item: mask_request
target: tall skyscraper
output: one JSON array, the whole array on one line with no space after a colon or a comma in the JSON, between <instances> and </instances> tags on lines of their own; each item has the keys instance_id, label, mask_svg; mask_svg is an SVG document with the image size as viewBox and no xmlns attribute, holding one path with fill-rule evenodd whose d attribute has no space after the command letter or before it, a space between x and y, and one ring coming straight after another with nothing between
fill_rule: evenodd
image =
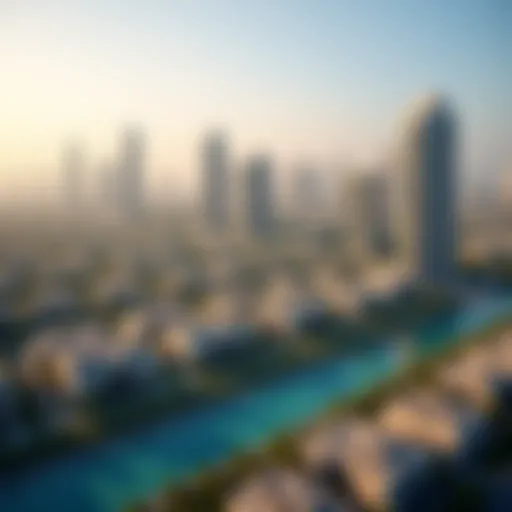
<instances>
[{"instance_id":1,"label":"tall skyscraper","mask_svg":"<svg viewBox=\"0 0 512 512\"><path fill-rule=\"evenodd\" d=\"M99 167L98 174L98 205L106 211L114 212L117 201L117 177L114 169L110 162L105 162Z\"/></svg>"},{"instance_id":2,"label":"tall skyscraper","mask_svg":"<svg viewBox=\"0 0 512 512\"><path fill-rule=\"evenodd\" d=\"M411 115L406 125L402 157L401 194L405 208L401 212L402 239L404 254L415 279L428 285L441 286L449 283L454 276L456 222L456 124L454 115L446 100L437 95L429 95L421 100L411 111Z\"/></svg>"},{"instance_id":3,"label":"tall skyscraper","mask_svg":"<svg viewBox=\"0 0 512 512\"><path fill-rule=\"evenodd\" d=\"M201 147L202 185L202 211L205 227L211 232L218 234L224 232L229 228L231 207L231 191L230 168L227 142L224 136L219 132L212 132L206 136Z\"/></svg>"},{"instance_id":4,"label":"tall skyscraper","mask_svg":"<svg viewBox=\"0 0 512 512\"><path fill-rule=\"evenodd\" d=\"M83 206L84 197L84 192L85 164L84 155L81 149L76 144L65 148L63 159L63 191L65 204L71 210L75 211Z\"/></svg>"},{"instance_id":5,"label":"tall skyscraper","mask_svg":"<svg viewBox=\"0 0 512 512\"><path fill-rule=\"evenodd\" d=\"M507 214L507 218L510 218L510 214L512 211L512 164L506 164L502 169L499 177L500 187L500 196L499 200L501 204L502 211Z\"/></svg>"},{"instance_id":6,"label":"tall skyscraper","mask_svg":"<svg viewBox=\"0 0 512 512\"><path fill-rule=\"evenodd\" d=\"M145 152L145 144L144 135L140 130L134 129L128 129L122 134L120 159L119 163L117 184L118 192L118 205L121 213L125 218L134 219L140 217L143 212L144 206Z\"/></svg>"},{"instance_id":7,"label":"tall skyscraper","mask_svg":"<svg viewBox=\"0 0 512 512\"><path fill-rule=\"evenodd\" d=\"M271 235L274 231L276 218L275 209L275 202L272 179L272 163L269 157L262 155L256 155L249 158L246 171L246 192L247 224L252 235L258 237L266 237Z\"/></svg>"},{"instance_id":8,"label":"tall skyscraper","mask_svg":"<svg viewBox=\"0 0 512 512\"><path fill-rule=\"evenodd\" d=\"M321 182L321 178L318 172L313 167L302 165L295 170L293 188L293 203L294 217L302 223L310 225L315 223L318 219L325 205L322 197Z\"/></svg>"},{"instance_id":9,"label":"tall skyscraper","mask_svg":"<svg viewBox=\"0 0 512 512\"><path fill-rule=\"evenodd\" d=\"M391 244L391 228L389 187L388 176L381 172L374 172L366 173L362 172L351 176L345 186L345 224L356 254L360 257L370 259L385 255L389 251Z\"/></svg>"}]
</instances>

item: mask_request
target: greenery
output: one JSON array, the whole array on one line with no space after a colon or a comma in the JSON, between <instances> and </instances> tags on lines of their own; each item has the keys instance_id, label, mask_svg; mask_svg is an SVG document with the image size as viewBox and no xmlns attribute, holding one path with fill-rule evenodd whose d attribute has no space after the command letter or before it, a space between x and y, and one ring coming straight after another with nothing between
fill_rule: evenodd
<instances>
[{"instance_id":1,"label":"greenery","mask_svg":"<svg viewBox=\"0 0 512 512\"><path fill-rule=\"evenodd\" d=\"M367 332L359 326L340 322L327 336L299 337L286 341L268 336L238 350L227 353L222 356L196 364L192 371L199 377L200 387L192 389L183 383L183 377L193 369L181 369L172 365L164 368L156 386L150 390L132 385L129 378L116 381L111 388L101 390L87 398L82 405L84 415L94 427L85 431L45 434L40 436L28 446L0 453L0 469L9 471L49 457L70 451L86 444L97 442L105 437L132 430L148 424L170 414L177 414L191 408L225 399L231 395L245 391L261 382L284 377L347 350L360 346L361 342L367 339ZM30 395L24 394L22 403L26 414L32 414ZM302 352L303 357L296 356Z\"/></svg>"},{"instance_id":2,"label":"greenery","mask_svg":"<svg viewBox=\"0 0 512 512\"><path fill-rule=\"evenodd\" d=\"M506 287L512 286L512 259L508 256L498 256L490 261L467 261L462 264L461 273L464 279L474 283L487 282L500 283L501 286Z\"/></svg>"},{"instance_id":3,"label":"greenery","mask_svg":"<svg viewBox=\"0 0 512 512\"><path fill-rule=\"evenodd\" d=\"M405 388L431 383L435 370L441 364L458 357L466 351L469 345L494 339L496 334L511 325L508 317L477 333L460 343L448 343L445 350L422 360L413 362L400 373L378 386L355 395L350 399L332 407L313 423L293 433L279 437L267 446L253 452L239 455L223 465L207 471L177 488L168 490L161 495L162 509L171 512L214 512L222 510L222 505L229 492L245 477L273 464L278 463L293 467L300 467L300 439L320 423L347 415L367 416L375 414L385 401ZM134 510L143 510L135 505Z\"/></svg>"},{"instance_id":4,"label":"greenery","mask_svg":"<svg viewBox=\"0 0 512 512\"><path fill-rule=\"evenodd\" d=\"M435 290L422 290L420 293L416 292L406 292L398 296L391 300L379 298L368 300L364 307L363 318L368 324L381 329L401 330L408 329L423 325L430 322L436 318L451 314L460 306L459 302L455 298L439 292Z\"/></svg>"}]
</instances>

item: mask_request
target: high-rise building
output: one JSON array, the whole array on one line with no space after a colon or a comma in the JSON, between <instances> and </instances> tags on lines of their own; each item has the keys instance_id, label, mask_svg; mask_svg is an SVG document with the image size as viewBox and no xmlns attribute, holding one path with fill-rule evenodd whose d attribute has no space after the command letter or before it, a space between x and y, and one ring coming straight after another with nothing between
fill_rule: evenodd
<instances>
[{"instance_id":1,"label":"high-rise building","mask_svg":"<svg viewBox=\"0 0 512 512\"><path fill-rule=\"evenodd\" d=\"M98 171L98 205L102 207L104 210L112 212L114 211L117 203L117 177L114 169L110 162L105 162L100 167Z\"/></svg>"},{"instance_id":2,"label":"high-rise building","mask_svg":"<svg viewBox=\"0 0 512 512\"><path fill-rule=\"evenodd\" d=\"M387 174L380 172L362 173L351 176L346 184L344 197L345 203L344 210L346 217L344 223L356 254L361 258L372 259L386 255L391 247L391 229L389 183Z\"/></svg>"},{"instance_id":3,"label":"high-rise building","mask_svg":"<svg viewBox=\"0 0 512 512\"><path fill-rule=\"evenodd\" d=\"M128 129L122 134L120 159L119 163L117 185L117 190L118 206L121 214L126 218L133 219L140 217L144 209L144 189L145 167L145 144L144 135L140 130L132 129Z\"/></svg>"},{"instance_id":4,"label":"high-rise building","mask_svg":"<svg viewBox=\"0 0 512 512\"><path fill-rule=\"evenodd\" d=\"M249 158L246 171L246 192L245 196L247 212L247 221L248 227L252 235L258 237L266 237L272 235L275 227L276 214L275 213L275 202L272 178L272 163L269 157L262 155L256 155Z\"/></svg>"},{"instance_id":5,"label":"high-rise building","mask_svg":"<svg viewBox=\"0 0 512 512\"><path fill-rule=\"evenodd\" d=\"M224 232L229 228L231 207L231 191L230 168L227 142L224 136L219 132L212 132L206 136L201 147L202 187L202 213L205 226L209 231L218 234Z\"/></svg>"},{"instance_id":6,"label":"high-rise building","mask_svg":"<svg viewBox=\"0 0 512 512\"><path fill-rule=\"evenodd\" d=\"M85 161L83 152L76 144L65 148L63 159L63 191L65 204L71 209L75 211L83 206L84 196Z\"/></svg>"},{"instance_id":7,"label":"high-rise building","mask_svg":"<svg viewBox=\"0 0 512 512\"><path fill-rule=\"evenodd\" d=\"M401 194L403 208L399 219L403 252L414 279L430 285L441 286L449 283L454 276L454 270L456 243L456 124L454 115L448 103L439 95L429 95L414 106L406 123L401 158L402 175L400 176Z\"/></svg>"},{"instance_id":8,"label":"high-rise building","mask_svg":"<svg viewBox=\"0 0 512 512\"><path fill-rule=\"evenodd\" d=\"M512 165L508 164L509 165L504 166L500 174L499 180L500 182L500 195L499 202L501 203L501 207L503 211L507 216L507 218L510 218L510 214L512 211Z\"/></svg>"},{"instance_id":9,"label":"high-rise building","mask_svg":"<svg viewBox=\"0 0 512 512\"><path fill-rule=\"evenodd\" d=\"M294 218L304 224L310 225L315 223L318 219L325 206L322 196L321 184L322 184L320 175L314 168L303 165L297 168L294 175L293 192L293 202Z\"/></svg>"}]
</instances>

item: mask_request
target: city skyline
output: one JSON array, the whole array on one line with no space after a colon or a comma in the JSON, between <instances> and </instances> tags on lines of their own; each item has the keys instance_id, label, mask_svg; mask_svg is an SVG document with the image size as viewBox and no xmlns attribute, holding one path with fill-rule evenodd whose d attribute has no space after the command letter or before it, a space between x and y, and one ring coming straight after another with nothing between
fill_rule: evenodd
<instances>
[{"instance_id":1,"label":"city skyline","mask_svg":"<svg viewBox=\"0 0 512 512\"><path fill-rule=\"evenodd\" d=\"M87 2L72 5L57 2L42 9L33 2L1 5L0 33L4 73L0 123L1 171L4 183L24 184L24 172L42 184L54 184L58 153L70 136L83 142L90 162L107 161L115 151L116 133L127 121L140 124L148 135L149 182L158 184L172 175L176 186L190 192L197 184L197 144L204 131L220 125L228 132L238 156L261 151L278 155L279 174L285 173L297 160L308 159L323 165L371 163L387 158L393 142L397 114L419 92L434 88L454 98L463 116L466 166L470 174L501 166L507 152L506 138L511 108L505 94L512 75L504 50L510 37L506 29L511 6L496 0L489 2L432 2L423 8L417 1L362 2L356 6L334 2L263 2L257 6L244 2L189 3L185 6L159 4L159 17L153 16L152 5ZM284 34L280 27L286 20L290 27Z\"/></svg>"},{"instance_id":2,"label":"city skyline","mask_svg":"<svg viewBox=\"0 0 512 512\"><path fill-rule=\"evenodd\" d=\"M512 101L512 0L0 0L0 472L0 508L9 512L157 510L163 512L277 512L364 510L423 512L496 508L512 503L512 353Z\"/></svg>"}]
</instances>

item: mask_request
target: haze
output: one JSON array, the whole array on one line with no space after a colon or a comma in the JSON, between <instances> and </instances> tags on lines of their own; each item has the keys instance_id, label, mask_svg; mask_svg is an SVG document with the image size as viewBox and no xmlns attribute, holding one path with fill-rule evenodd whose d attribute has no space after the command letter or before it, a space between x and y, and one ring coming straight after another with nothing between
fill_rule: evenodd
<instances>
[{"instance_id":1,"label":"haze","mask_svg":"<svg viewBox=\"0 0 512 512\"><path fill-rule=\"evenodd\" d=\"M264 0L113 1L0 0L0 171L3 195L41 193L57 187L62 147L74 139L86 148L92 172L117 149L119 127L128 122L142 126L149 139L149 185L150 189L192 191L197 178L197 139L207 129L219 125L228 131L235 154L264 149L277 154L281 175L296 159L307 158L326 166L346 166L358 162L378 162L388 159L398 113L418 91L435 88L455 97L465 126L465 170L475 176L497 169L506 160L512 110L509 93L512 82L512 5L505 0L414 1Z\"/></svg>"}]
</instances>

